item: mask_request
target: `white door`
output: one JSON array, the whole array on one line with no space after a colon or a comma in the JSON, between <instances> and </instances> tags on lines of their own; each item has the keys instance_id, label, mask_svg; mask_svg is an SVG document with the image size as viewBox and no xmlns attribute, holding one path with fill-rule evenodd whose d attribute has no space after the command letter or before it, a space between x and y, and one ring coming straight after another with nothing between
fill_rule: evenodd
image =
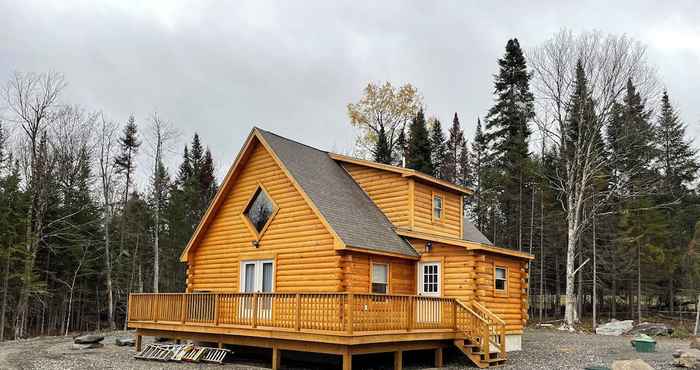
<instances>
[{"instance_id":1,"label":"white door","mask_svg":"<svg viewBox=\"0 0 700 370\"><path fill-rule=\"evenodd\" d=\"M256 260L252 261L245 261L241 263L241 292L246 293L269 293L273 292L274 286L274 264L272 260ZM267 295L260 295L257 303L258 311L258 318L263 319L271 317L272 297ZM242 314L246 317L250 317L252 313L252 308L253 304L252 297L244 301L243 310Z\"/></svg>"},{"instance_id":2,"label":"white door","mask_svg":"<svg viewBox=\"0 0 700 370\"><path fill-rule=\"evenodd\" d=\"M442 308L440 300L435 300L427 297L441 297L441 264L438 262L420 262L418 272L418 293L421 297L417 298L416 319L418 323L436 323L440 321Z\"/></svg>"}]
</instances>

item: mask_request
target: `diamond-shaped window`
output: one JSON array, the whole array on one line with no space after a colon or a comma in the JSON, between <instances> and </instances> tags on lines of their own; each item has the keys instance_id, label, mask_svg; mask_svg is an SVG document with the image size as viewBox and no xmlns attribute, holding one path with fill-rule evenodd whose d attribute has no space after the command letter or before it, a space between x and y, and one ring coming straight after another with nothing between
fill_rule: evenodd
<instances>
[{"instance_id":1,"label":"diamond-shaped window","mask_svg":"<svg viewBox=\"0 0 700 370\"><path fill-rule=\"evenodd\" d=\"M275 203L271 199L263 187L259 185L249 200L248 203L243 212L243 216L258 240L262 235L266 230L278 209Z\"/></svg>"}]
</instances>

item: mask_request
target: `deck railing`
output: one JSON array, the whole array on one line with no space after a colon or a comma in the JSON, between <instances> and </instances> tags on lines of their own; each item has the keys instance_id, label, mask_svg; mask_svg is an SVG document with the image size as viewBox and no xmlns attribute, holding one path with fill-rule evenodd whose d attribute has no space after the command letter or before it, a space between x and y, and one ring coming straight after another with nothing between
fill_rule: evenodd
<instances>
[{"instance_id":1,"label":"deck railing","mask_svg":"<svg viewBox=\"0 0 700 370\"><path fill-rule=\"evenodd\" d=\"M315 331L344 334L384 331L408 331L426 329L457 329L458 307L455 299L418 296L340 293L140 293L129 295L128 318L129 322L156 322L216 326L235 326L277 328L299 331Z\"/></svg>"}]
</instances>

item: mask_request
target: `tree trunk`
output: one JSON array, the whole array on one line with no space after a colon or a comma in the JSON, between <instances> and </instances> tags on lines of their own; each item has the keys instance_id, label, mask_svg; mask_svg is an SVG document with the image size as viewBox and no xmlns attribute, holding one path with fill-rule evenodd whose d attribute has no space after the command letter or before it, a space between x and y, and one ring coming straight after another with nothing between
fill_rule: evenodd
<instances>
[{"instance_id":1,"label":"tree trunk","mask_svg":"<svg viewBox=\"0 0 700 370\"><path fill-rule=\"evenodd\" d=\"M592 293L592 327L594 333L598 325L597 324L597 271L596 238L596 218L594 212L592 223L592 240L593 262L593 270Z\"/></svg>"},{"instance_id":2,"label":"tree trunk","mask_svg":"<svg viewBox=\"0 0 700 370\"><path fill-rule=\"evenodd\" d=\"M571 328L577 323L578 319L576 310L575 273L575 247L576 243L575 228L570 220L568 230L567 248L566 255L566 284L565 315L564 319L566 324Z\"/></svg>"},{"instance_id":3,"label":"tree trunk","mask_svg":"<svg viewBox=\"0 0 700 370\"><path fill-rule=\"evenodd\" d=\"M696 315L694 331L694 336L697 336L698 334L698 330L700 322L700 294L698 294L696 306Z\"/></svg>"},{"instance_id":4,"label":"tree trunk","mask_svg":"<svg viewBox=\"0 0 700 370\"><path fill-rule=\"evenodd\" d=\"M106 268L105 275L107 288L108 308L108 323L111 330L115 330L116 326L114 318L114 302L113 291L112 272L111 257L110 232L111 214L109 209L109 205L105 205L105 210L106 214L105 219L105 264Z\"/></svg>"},{"instance_id":5,"label":"tree trunk","mask_svg":"<svg viewBox=\"0 0 700 370\"><path fill-rule=\"evenodd\" d=\"M637 280L637 307L638 319L638 323L642 322L641 296L641 245L642 244L638 243L638 247Z\"/></svg>"},{"instance_id":6,"label":"tree trunk","mask_svg":"<svg viewBox=\"0 0 700 370\"><path fill-rule=\"evenodd\" d=\"M2 302L0 310L0 342L4 341L5 337L4 335L5 329L6 318L7 308L7 300L9 283L11 250L8 246L5 256L5 263L3 269L3 281L2 298Z\"/></svg>"}]
</instances>

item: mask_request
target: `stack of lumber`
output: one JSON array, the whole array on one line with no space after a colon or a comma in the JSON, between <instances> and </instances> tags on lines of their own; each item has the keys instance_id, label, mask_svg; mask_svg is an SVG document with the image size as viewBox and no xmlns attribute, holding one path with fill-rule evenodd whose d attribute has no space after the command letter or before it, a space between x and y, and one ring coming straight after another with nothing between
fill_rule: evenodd
<instances>
[{"instance_id":1,"label":"stack of lumber","mask_svg":"<svg viewBox=\"0 0 700 370\"><path fill-rule=\"evenodd\" d=\"M196 346L191 344L172 345L166 344L158 344L154 343L148 345L140 352L135 355L134 358L144 360L160 361L191 362L204 362L221 364L230 351L226 349Z\"/></svg>"}]
</instances>

